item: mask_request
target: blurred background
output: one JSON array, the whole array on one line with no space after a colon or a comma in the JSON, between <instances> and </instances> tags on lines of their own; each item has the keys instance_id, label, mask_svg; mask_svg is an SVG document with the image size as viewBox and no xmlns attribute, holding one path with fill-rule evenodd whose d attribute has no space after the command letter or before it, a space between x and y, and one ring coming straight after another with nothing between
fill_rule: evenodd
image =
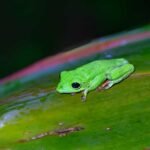
<instances>
[{"instance_id":1,"label":"blurred background","mask_svg":"<svg viewBox=\"0 0 150 150\"><path fill-rule=\"evenodd\" d=\"M38 0L15 0L11 1L5 1L1 2L1 6L0 13L1 15L0 26L0 78L1 78L33 63L40 59L45 57L51 55L61 52L70 47L74 47L89 41L92 39L115 33L126 30L137 28L147 24L150 22L149 11L150 6L148 1L143 0L139 1L135 0L112 0L108 1L104 0L92 0L94 1L86 0L83 1L79 0L66 0L60 1Z\"/></svg>"}]
</instances>

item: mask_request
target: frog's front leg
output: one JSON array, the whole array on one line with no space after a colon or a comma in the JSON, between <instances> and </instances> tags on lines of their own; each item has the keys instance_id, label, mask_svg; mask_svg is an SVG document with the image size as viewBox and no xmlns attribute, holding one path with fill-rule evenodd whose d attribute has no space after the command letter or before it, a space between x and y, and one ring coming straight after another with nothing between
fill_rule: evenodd
<instances>
[{"instance_id":1,"label":"frog's front leg","mask_svg":"<svg viewBox=\"0 0 150 150\"><path fill-rule=\"evenodd\" d=\"M104 89L108 89L109 88L115 84L121 81L129 76L134 70L134 66L131 64L125 64L119 67L117 67L111 70L106 73L106 77L108 80L106 86L104 86Z\"/></svg>"},{"instance_id":2,"label":"frog's front leg","mask_svg":"<svg viewBox=\"0 0 150 150\"><path fill-rule=\"evenodd\" d=\"M82 101L85 101L87 96L88 90L84 90L83 93L83 95L81 97Z\"/></svg>"},{"instance_id":3,"label":"frog's front leg","mask_svg":"<svg viewBox=\"0 0 150 150\"><path fill-rule=\"evenodd\" d=\"M100 84L106 80L105 74L102 74L97 76L87 84L85 90L83 91L82 100L83 101L85 101L87 96L87 93L92 90L96 89Z\"/></svg>"}]
</instances>

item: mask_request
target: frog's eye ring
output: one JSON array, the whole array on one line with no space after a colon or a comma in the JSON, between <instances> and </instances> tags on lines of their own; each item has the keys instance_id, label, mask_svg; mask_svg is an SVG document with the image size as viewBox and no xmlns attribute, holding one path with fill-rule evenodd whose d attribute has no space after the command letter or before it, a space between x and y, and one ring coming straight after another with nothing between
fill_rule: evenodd
<instances>
[{"instance_id":1,"label":"frog's eye ring","mask_svg":"<svg viewBox=\"0 0 150 150\"><path fill-rule=\"evenodd\" d=\"M72 87L76 89L80 88L80 84L78 82L74 82L73 84L72 82Z\"/></svg>"}]
</instances>

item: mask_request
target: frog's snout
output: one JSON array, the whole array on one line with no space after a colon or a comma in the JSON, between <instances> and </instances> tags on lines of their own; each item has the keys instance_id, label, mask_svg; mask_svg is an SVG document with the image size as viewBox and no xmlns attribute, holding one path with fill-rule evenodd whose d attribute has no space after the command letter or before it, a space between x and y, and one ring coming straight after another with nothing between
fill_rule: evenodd
<instances>
[{"instance_id":1,"label":"frog's snout","mask_svg":"<svg viewBox=\"0 0 150 150\"><path fill-rule=\"evenodd\" d=\"M56 91L60 93L64 91L62 90L63 88L61 84L57 84L59 85L57 86Z\"/></svg>"}]
</instances>

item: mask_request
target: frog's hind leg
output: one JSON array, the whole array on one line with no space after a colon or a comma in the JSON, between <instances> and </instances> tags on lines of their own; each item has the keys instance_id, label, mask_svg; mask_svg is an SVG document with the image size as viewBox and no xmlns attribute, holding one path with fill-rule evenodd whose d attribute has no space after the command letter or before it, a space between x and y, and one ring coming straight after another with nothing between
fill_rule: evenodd
<instances>
[{"instance_id":1,"label":"frog's hind leg","mask_svg":"<svg viewBox=\"0 0 150 150\"><path fill-rule=\"evenodd\" d=\"M129 76L134 70L134 66L131 64L125 64L121 66L119 66L107 72L109 73L106 73L106 76L108 80L106 86L105 84L104 89L108 89L109 88L115 84L121 81Z\"/></svg>"},{"instance_id":2,"label":"frog's hind leg","mask_svg":"<svg viewBox=\"0 0 150 150\"><path fill-rule=\"evenodd\" d=\"M103 85L101 85L96 89L99 91L103 90L103 88L104 90L106 86L107 87L109 83L109 80L105 80L102 84Z\"/></svg>"}]
</instances>

